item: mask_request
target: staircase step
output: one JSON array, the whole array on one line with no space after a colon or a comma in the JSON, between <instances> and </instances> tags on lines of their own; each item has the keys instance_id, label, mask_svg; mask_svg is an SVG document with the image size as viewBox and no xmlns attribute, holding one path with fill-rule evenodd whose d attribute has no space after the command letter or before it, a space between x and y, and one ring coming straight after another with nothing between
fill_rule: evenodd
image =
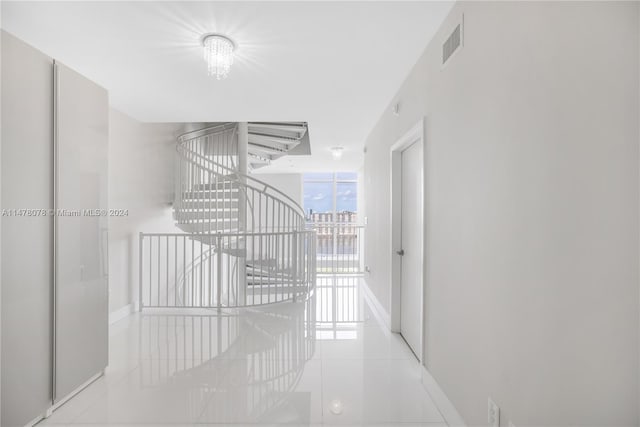
<instances>
[{"instance_id":1,"label":"staircase step","mask_svg":"<svg viewBox=\"0 0 640 427\"><path fill-rule=\"evenodd\" d=\"M262 284L253 282L247 282L248 286L246 291L247 295L259 295L261 292L261 288L263 288L262 291L266 296L267 288L269 288L285 293L296 293L301 294L307 291L306 286L295 286L292 281L279 281L276 280L268 282L263 282Z\"/></svg>"},{"instance_id":2,"label":"staircase step","mask_svg":"<svg viewBox=\"0 0 640 427\"><path fill-rule=\"evenodd\" d=\"M200 191L217 190L224 189L229 190L238 188L238 183L233 181L224 181L222 182L211 183L201 184L195 184L191 186L191 191Z\"/></svg>"},{"instance_id":3,"label":"staircase step","mask_svg":"<svg viewBox=\"0 0 640 427\"><path fill-rule=\"evenodd\" d=\"M282 283L290 284L293 282L293 278L273 277L257 277L247 276L247 284L250 286L259 286L262 284L263 286L277 284L284 284Z\"/></svg>"},{"instance_id":4,"label":"staircase step","mask_svg":"<svg viewBox=\"0 0 640 427\"><path fill-rule=\"evenodd\" d=\"M275 259L266 259L258 260L252 259L254 260L247 261L247 268L263 269L266 268L275 268L277 265L277 260Z\"/></svg>"},{"instance_id":5,"label":"staircase step","mask_svg":"<svg viewBox=\"0 0 640 427\"><path fill-rule=\"evenodd\" d=\"M209 210L205 208L203 209L199 210L181 211L180 221L184 222L187 221L196 220L203 221L207 220L216 221L220 221L226 219L238 219L238 210L219 210L213 209ZM174 211L174 219L178 220Z\"/></svg>"},{"instance_id":6,"label":"staircase step","mask_svg":"<svg viewBox=\"0 0 640 427\"><path fill-rule=\"evenodd\" d=\"M246 257L246 249L242 248L224 247L221 250L222 253L232 256L237 257Z\"/></svg>"},{"instance_id":7,"label":"staircase step","mask_svg":"<svg viewBox=\"0 0 640 427\"><path fill-rule=\"evenodd\" d=\"M258 157L259 158L263 158L268 159L272 161L277 159L286 155L286 152L283 152L275 150L269 150L262 147L256 146L249 144L249 153Z\"/></svg>"},{"instance_id":8,"label":"staircase step","mask_svg":"<svg viewBox=\"0 0 640 427\"><path fill-rule=\"evenodd\" d=\"M203 210L201 209L210 210L226 210L237 211L238 207L238 199L226 199L215 199L209 200L195 199L189 200L184 202L182 206L182 210Z\"/></svg>"},{"instance_id":9,"label":"staircase step","mask_svg":"<svg viewBox=\"0 0 640 427\"><path fill-rule=\"evenodd\" d=\"M238 228L238 220L225 220L223 221L207 221L183 224L181 223L177 223L176 226L182 230L189 233L230 232L236 231Z\"/></svg>"},{"instance_id":10,"label":"staircase step","mask_svg":"<svg viewBox=\"0 0 640 427\"><path fill-rule=\"evenodd\" d=\"M304 122L248 122L248 128L250 133L256 133L283 136L299 139L307 132L307 124Z\"/></svg>"},{"instance_id":11,"label":"staircase step","mask_svg":"<svg viewBox=\"0 0 640 427\"><path fill-rule=\"evenodd\" d=\"M263 167L268 166L268 164L262 163L249 163L250 170L253 170L258 169Z\"/></svg>"},{"instance_id":12,"label":"staircase step","mask_svg":"<svg viewBox=\"0 0 640 427\"><path fill-rule=\"evenodd\" d=\"M271 278L289 279L293 276L291 272L287 270L279 270L263 271L247 270L247 277L251 277L253 281L258 281Z\"/></svg>"},{"instance_id":13,"label":"staircase step","mask_svg":"<svg viewBox=\"0 0 640 427\"><path fill-rule=\"evenodd\" d=\"M211 234L195 234L191 236L192 239L207 245L215 245L219 242L214 232ZM228 255L236 257L246 257L246 249L242 248L234 247L232 243L232 246L224 247L221 248L221 252ZM224 242L226 243L227 238Z\"/></svg>"},{"instance_id":14,"label":"staircase step","mask_svg":"<svg viewBox=\"0 0 640 427\"><path fill-rule=\"evenodd\" d=\"M255 148L268 153L285 153L299 144L299 141L281 138L258 135L251 135L250 133L248 143L250 149L255 147Z\"/></svg>"},{"instance_id":15,"label":"staircase step","mask_svg":"<svg viewBox=\"0 0 640 427\"><path fill-rule=\"evenodd\" d=\"M222 199L231 200L235 200L238 196L238 188L232 189L217 190L195 191L191 191L183 192L183 200L198 199L214 199L218 200Z\"/></svg>"},{"instance_id":16,"label":"staircase step","mask_svg":"<svg viewBox=\"0 0 640 427\"><path fill-rule=\"evenodd\" d=\"M255 152L255 150L249 150L248 152L248 156L251 162L253 163L257 163L270 164L271 160L271 156L265 156L264 154Z\"/></svg>"},{"instance_id":17,"label":"staircase step","mask_svg":"<svg viewBox=\"0 0 640 427\"><path fill-rule=\"evenodd\" d=\"M258 260L251 259L253 260L248 261L246 267L247 274L257 277L274 276L279 276L286 277L290 276L292 272L290 268L283 268L279 266L277 260L272 260L266 259L261 262Z\"/></svg>"},{"instance_id":18,"label":"staircase step","mask_svg":"<svg viewBox=\"0 0 640 427\"><path fill-rule=\"evenodd\" d=\"M218 243L218 236L216 231L210 233L196 234L189 237L206 244L215 245ZM225 236L223 239L223 245L225 245L225 254L227 249L230 252L234 252L238 249L237 247L238 243L237 240L242 238L233 237ZM246 251L244 248L242 251Z\"/></svg>"}]
</instances>

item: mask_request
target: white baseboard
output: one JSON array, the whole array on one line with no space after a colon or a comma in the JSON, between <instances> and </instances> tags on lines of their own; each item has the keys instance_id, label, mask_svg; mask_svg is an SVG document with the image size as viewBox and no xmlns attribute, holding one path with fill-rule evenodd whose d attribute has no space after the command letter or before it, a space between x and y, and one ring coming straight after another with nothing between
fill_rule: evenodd
<instances>
[{"instance_id":1,"label":"white baseboard","mask_svg":"<svg viewBox=\"0 0 640 427\"><path fill-rule=\"evenodd\" d=\"M421 374L422 384L440 411L448 426L453 427L466 427L466 424L461 416L447 396L428 370L423 366L421 366Z\"/></svg>"},{"instance_id":2,"label":"white baseboard","mask_svg":"<svg viewBox=\"0 0 640 427\"><path fill-rule=\"evenodd\" d=\"M368 286L365 279L362 279L361 283L362 283L363 294L365 298L370 305L373 309L373 313L377 320L385 326L389 330L391 330L391 320L390 316L387 312L383 307L377 298Z\"/></svg>"},{"instance_id":3,"label":"white baseboard","mask_svg":"<svg viewBox=\"0 0 640 427\"><path fill-rule=\"evenodd\" d=\"M135 306L133 303L125 306L119 309L114 311L109 314L109 323L110 325L116 322L125 318L135 311Z\"/></svg>"}]
</instances>

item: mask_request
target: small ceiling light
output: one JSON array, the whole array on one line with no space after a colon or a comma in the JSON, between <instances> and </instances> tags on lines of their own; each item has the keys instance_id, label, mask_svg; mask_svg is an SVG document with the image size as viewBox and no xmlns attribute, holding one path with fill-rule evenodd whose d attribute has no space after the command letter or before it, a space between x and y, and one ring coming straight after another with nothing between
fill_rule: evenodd
<instances>
[{"instance_id":1,"label":"small ceiling light","mask_svg":"<svg viewBox=\"0 0 640 427\"><path fill-rule=\"evenodd\" d=\"M207 62L209 76L215 76L217 80L225 79L229 73L234 57L234 51L236 47L232 40L225 36L217 34L208 34L203 37L202 42L204 50L204 58Z\"/></svg>"},{"instance_id":2,"label":"small ceiling light","mask_svg":"<svg viewBox=\"0 0 640 427\"><path fill-rule=\"evenodd\" d=\"M334 159L336 160L340 160L342 156L344 148L342 147L337 147L339 146L330 148L330 150Z\"/></svg>"},{"instance_id":3,"label":"small ceiling light","mask_svg":"<svg viewBox=\"0 0 640 427\"><path fill-rule=\"evenodd\" d=\"M330 401L329 408L330 410L333 414L338 415L342 414L343 409L343 405L341 401L337 399Z\"/></svg>"}]
</instances>

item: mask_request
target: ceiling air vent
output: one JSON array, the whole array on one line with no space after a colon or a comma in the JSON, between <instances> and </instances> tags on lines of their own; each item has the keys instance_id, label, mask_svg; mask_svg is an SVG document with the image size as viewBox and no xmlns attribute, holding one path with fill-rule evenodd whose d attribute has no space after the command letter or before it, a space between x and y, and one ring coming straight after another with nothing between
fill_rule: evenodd
<instances>
[{"instance_id":1,"label":"ceiling air vent","mask_svg":"<svg viewBox=\"0 0 640 427\"><path fill-rule=\"evenodd\" d=\"M443 52L442 62L443 66L460 47L462 42L462 25L461 23L457 25L444 43L442 52Z\"/></svg>"}]
</instances>

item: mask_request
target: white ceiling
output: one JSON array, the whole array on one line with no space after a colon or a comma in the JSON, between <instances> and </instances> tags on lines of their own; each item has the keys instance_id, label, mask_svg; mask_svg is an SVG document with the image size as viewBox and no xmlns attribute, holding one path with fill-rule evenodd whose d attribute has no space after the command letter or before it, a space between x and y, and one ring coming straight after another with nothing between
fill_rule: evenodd
<instances>
[{"instance_id":1,"label":"white ceiling","mask_svg":"<svg viewBox=\"0 0 640 427\"><path fill-rule=\"evenodd\" d=\"M113 107L143 122L296 121L309 121L312 157L285 157L263 171L338 170L358 169L362 161L362 148L365 139L452 6L452 2L54 2L12 2L2 1L2 27L6 30L81 73L108 89ZM200 45L200 35L210 32L224 33L238 44L236 60L227 80L218 81L207 76ZM333 146L345 146L343 160L333 161L328 149Z\"/></svg>"}]
</instances>

